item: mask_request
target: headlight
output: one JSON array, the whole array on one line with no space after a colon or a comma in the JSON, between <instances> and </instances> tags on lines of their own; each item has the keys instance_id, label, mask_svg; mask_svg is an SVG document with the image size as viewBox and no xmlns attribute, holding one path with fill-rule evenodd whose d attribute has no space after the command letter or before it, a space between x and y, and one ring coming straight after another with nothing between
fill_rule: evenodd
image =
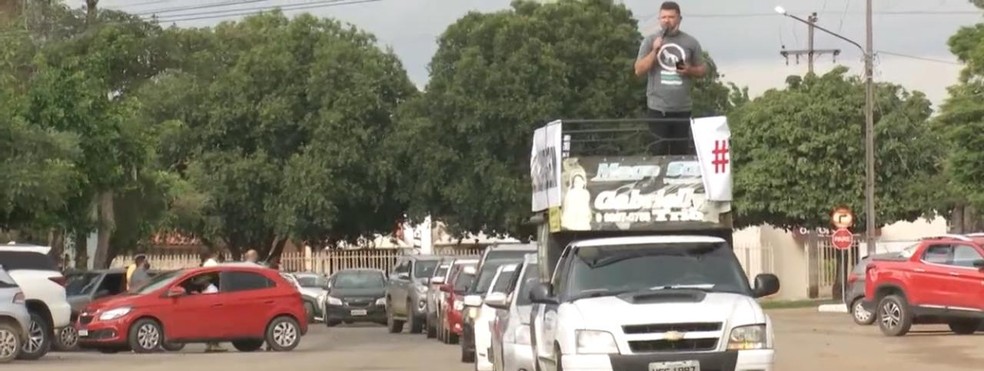
<instances>
[{"instance_id":1,"label":"headlight","mask_svg":"<svg viewBox=\"0 0 984 371\"><path fill-rule=\"evenodd\" d=\"M457 299L453 301L453 308L454 310L459 312L463 310L464 304L463 306L463 301Z\"/></svg>"},{"instance_id":2,"label":"headlight","mask_svg":"<svg viewBox=\"0 0 984 371\"><path fill-rule=\"evenodd\" d=\"M339 306L343 305L342 301L338 298L332 297L333 296L328 296L326 297L328 305L335 305Z\"/></svg>"},{"instance_id":3,"label":"headlight","mask_svg":"<svg viewBox=\"0 0 984 371\"><path fill-rule=\"evenodd\" d=\"M380 298L375 301L375 305L380 306L385 306L386 304L386 298L384 297L385 298Z\"/></svg>"},{"instance_id":4,"label":"headlight","mask_svg":"<svg viewBox=\"0 0 984 371\"><path fill-rule=\"evenodd\" d=\"M476 318L479 312L479 308L475 307L468 307L467 313L467 317L471 319L472 319Z\"/></svg>"},{"instance_id":5,"label":"headlight","mask_svg":"<svg viewBox=\"0 0 984 371\"><path fill-rule=\"evenodd\" d=\"M117 319L122 317L126 315L131 311L131 307L120 307L122 308L117 308L109 310L104 312L99 315L99 319L103 321L107 321Z\"/></svg>"},{"instance_id":6,"label":"headlight","mask_svg":"<svg viewBox=\"0 0 984 371\"><path fill-rule=\"evenodd\" d=\"M503 339L503 343L508 343L520 345L531 345L530 327L526 325L519 325L513 331L505 333Z\"/></svg>"},{"instance_id":7,"label":"headlight","mask_svg":"<svg viewBox=\"0 0 984 371\"><path fill-rule=\"evenodd\" d=\"M767 347L766 340L767 340L766 325L749 325L733 328L729 336L728 350L738 350L763 349Z\"/></svg>"},{"instance_id":8,"label":"headlight","mask_svg":"<svg viewBox=\"0 0 984 371\"><path fill-rule=\"evenodd\" d=\"M579 354L608 354L619 353L617 345L612 334L606 331L590 330L576 330L576 352Z\"/></svg>"}]
</instances>

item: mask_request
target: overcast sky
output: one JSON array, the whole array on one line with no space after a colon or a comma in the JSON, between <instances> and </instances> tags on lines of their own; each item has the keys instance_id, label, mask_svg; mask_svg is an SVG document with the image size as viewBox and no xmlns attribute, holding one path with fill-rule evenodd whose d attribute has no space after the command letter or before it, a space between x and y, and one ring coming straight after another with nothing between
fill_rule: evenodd
<instances>
[{"instance_id":1,"label":"overcast sky","mask_svg":"<svg viewBox=\"0 0 984 371\"><path fill-rule=\"evenodd\" d=\"M781 85L787 75L806 73L806 63L789 60L789 66L779 54L780 48L799 49L807 46L807 29L805 25L774 13L775 6L781 5L790 13L806 18L810 12L819 12L819 24L864 45L864 0L688 0L681 2L684 19L682 29L697 37L718 63L727 80L748 86L753 94ZM177 21L178 26L210 26L224 20L233 20L243 16L237 14L279 6L309 8L297 10L284 10L286 14L311 13L352 23L375 34L384 45L391 46L400 57L414 82L423 87L428 79L427 64L436 49L435 38L449 25L469 11L494 11L508 8L510 0L101 0L101 6L141 14L157 12L164 22ZM874 0L874 47L879 53L876 63L876 80L890 81L924 92L938 105L946 96L946 87L955 83L960 66L947 50L946 40L961 27L982 22L982 12L970 5L968 0ZM860 73L861 53L854 46L818 32L815 47L843 49L836 63L848 65L854 73ZM643 31L651 25L661 0L624 0L639 20ZM829 70L834 64L830 56L822 56L816 63L817 73ZM80 7L84 0L69 0L70 6ZM235 4L231 6L214 6L217 4Z\"/></svg>"}]
</instances>

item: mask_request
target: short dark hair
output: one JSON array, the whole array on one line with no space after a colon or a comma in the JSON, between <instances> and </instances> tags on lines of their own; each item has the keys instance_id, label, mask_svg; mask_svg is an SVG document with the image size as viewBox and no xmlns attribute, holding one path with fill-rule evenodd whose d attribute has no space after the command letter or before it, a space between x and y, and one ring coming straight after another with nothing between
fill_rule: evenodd
<instances>
[{"instance_id":1,"label":"short dark hair","mask_svg":"<svg viewBox=\"0 0 984 371\"><path fill-rule=\"evenodd\" d=\"M666 1L661 4L660 9L661 10L673 10L679 15L681 14L681 10L679 5L677 2L673 1Z\"/></svg>"}]
</instances>

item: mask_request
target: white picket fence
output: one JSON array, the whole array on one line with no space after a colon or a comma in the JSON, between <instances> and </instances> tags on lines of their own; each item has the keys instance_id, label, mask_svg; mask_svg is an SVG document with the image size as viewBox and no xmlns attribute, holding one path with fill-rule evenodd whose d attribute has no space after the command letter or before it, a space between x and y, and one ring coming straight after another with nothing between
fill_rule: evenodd
<instances>
[{"instance_id":1,"label":"white picket fence","mask_svg":"<svg viewBox=\"0 0 984 371\"><path fill-rule=\"evenodd\" d=\"M281 257L281 270L289 272L312 272L330 274L339 270L353 268L371 268L389 271L399 256L419 254L419 250L413 249L359 249L357 250L340 250L318 251L309 253L301 252L284 253ZM774 273L774 255L771 246L735 246L736 256L750 278L761 273ZM200 257L195 254L150 254L148 260L152 269L159 270L181 269L200 266ZM480 255L483 248L438 248L436 253L442 255ZM132 263L132 256L119 256L113 260L111 266L117 268L124 267Z\"/></svg>"}]
</instances>

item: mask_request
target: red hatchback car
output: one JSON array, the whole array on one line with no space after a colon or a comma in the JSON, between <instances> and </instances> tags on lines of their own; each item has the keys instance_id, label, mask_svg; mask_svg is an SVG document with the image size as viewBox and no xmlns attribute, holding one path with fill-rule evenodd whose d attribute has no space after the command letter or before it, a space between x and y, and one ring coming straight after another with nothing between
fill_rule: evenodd
<instances>
[{"instance_id":1,"label":"red hatchback car","mask_svg":"<svg viewBox=\"0 0 984 371\"><path fill-rule=\"evenodd\" d=\"M239 351L256 351L265 343L274 351L289 351L297 347L308 326L301 293L275 270L253 265L233 263L210 267L180 270L157 275L137 290L91 302L79 316L77 324L80 347L94 349L109 353L129 349L139 353L154 352L162 348L175 348L185 343L229 341Z\"/></svg>"}]
</instances>

